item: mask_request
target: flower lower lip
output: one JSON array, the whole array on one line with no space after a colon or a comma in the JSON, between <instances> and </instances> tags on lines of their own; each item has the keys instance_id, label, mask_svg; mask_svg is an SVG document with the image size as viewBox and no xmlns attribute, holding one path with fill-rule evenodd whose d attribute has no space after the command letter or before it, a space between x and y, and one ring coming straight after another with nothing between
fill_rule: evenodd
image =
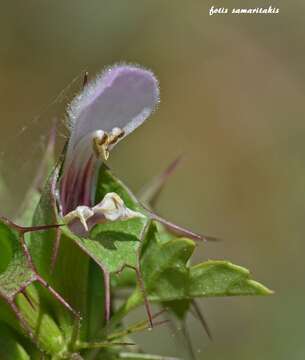
<instances>
[{"instance_id":1,"label":"flower lower lip","mask_svg":"<svg viewBox=\"0 0 305 360\"><path fill-rule=\"evenodd\" d=\"M127 207L121 197L117 193L113 192L108 192L104 197L102 201L96 205L92 207L86 206L78 206L73 210L64 216L64 220L69 226L71 230L75 233L79 235L83 235L89 232L94 225L102 223L106 221L128 220L135 218L145 218L145 216L141 213L133 210Z\"/></svg>"}]
</instances>

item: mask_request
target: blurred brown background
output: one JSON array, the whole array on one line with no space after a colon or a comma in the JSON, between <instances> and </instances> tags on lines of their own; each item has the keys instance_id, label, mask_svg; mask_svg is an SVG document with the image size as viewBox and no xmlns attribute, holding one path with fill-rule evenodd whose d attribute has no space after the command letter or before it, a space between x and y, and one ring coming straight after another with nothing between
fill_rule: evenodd
<instances>
[{"instance_id":1,"label":"blurred brown background","mask_svg":"<svg viewBox=\"0 0 305 360\"><path fill-rule=\"evenodd\" d=\"M1 119L0 152L1 170L12 194L1 201L1 213L12 215L19 204L45 146L45 139L53 117L63 117L65 104L79 88L82 72L87 69L92 76L105 66L118 61L136 62L152 69L161 82L161 105L151 120L118 146L112 154L110 165L135 191L179 154L185 154L184 162L163 193L158 210L168 218L199 231L219 236L226 241L198 248L196 259L225 258L251 269L253 276L277 292L274 296L266 298L207 299L201 302L215 339L212 344L194 320L189 323L194 347L199 359L305 359L305 349L304 225L305 209L305 127L304 122L305 70L305 7L302 1L274 1L274 6L280 7L280 14L267 16L208 16L209 6L245 7L270 6L263 1L227 1L181 0L163 1L130 0L54 1L15 1L2 3L0 18L0 87ZM188 357L174 344L179 336L160 329L139 337L147 351ZM74 79L72 83L53 104L52 100Z\"/></svg>"}]
</instances>

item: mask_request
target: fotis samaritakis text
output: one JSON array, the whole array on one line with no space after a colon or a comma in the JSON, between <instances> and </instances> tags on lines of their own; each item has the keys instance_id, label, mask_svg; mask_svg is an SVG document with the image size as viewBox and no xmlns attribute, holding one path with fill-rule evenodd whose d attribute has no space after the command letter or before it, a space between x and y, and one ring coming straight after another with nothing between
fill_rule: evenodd
<instances>
[{"instance_id":1,"label":"fotis samaritakis text","mask_svg":"<svg viewBox=\"0 0 305 360\"><path fill-rule=\"evenodd\" d=\"M234 8L236 7L228 8L211 6L209 9L209 14L210 16L217 15L227 15L231 14L236 15L274 15L279 14L280 10L278 7L268 6L270 7L262 7L240 8Z\"/></svg>"}]
</instances>

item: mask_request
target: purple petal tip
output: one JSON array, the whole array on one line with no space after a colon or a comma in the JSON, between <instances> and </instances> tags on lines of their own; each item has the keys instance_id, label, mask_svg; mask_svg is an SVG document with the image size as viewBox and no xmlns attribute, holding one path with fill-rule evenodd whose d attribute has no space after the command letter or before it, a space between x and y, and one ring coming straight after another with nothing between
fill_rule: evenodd
<instances>
[{"instance_id":1,"label":"purple petal tip","mask_svg":"<svg viewBox=\"0 0 305 360\"><path fill-rule=\"evenodd\" d=\"M72 136L71 141L76 144L81 138L90 133L97 130L110 131L115 127L123 129L126 135L143 123L154 110L159 101L159 86L158 81L152 72L135 65L129 65L119 64L108 68L93 81L89 82L84 89L72 102L69 108L69 114L72 130Z\"/></svg>"}]
</instances>

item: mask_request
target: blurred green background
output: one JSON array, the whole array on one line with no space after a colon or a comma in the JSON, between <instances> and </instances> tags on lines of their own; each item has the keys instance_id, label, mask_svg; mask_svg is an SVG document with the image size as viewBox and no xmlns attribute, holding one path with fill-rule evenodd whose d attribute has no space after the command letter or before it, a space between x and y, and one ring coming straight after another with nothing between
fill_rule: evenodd
<instances>
[{"instance_id":1,"label":"blurred green background","mask_svg":"<svg viewBox=\"0 0 305 360\"><path fill-rule=\"evenodd\" d=\"M120 61L135 62L152 69L159 78L161 86L161 105L152 119L114 150L109 165L135 191L181 153L185 155L183 163L162 195L158 211L168 218L195 230L221 237L225 241L198 247L197 259L224 258L251 269L254 277L276 291L274 296L266 298L231 298L202 300L201 304L214 336L212 344L195 320L189 320L191 336L198 359L305 359L305 349L304 225L305 211L305 127L304 120L305 86L305 21L304 1L274 1L274 6L280 7L280 14L267 16L208 16L209 6L242 7L270 6L264 1L157 0L27 1L2 2L0 18L0 83L1 120L0 151L1 169L11 194L1 201L1 213L13 216L31 179L45 145L45 139L54 116L64 118L64 106L79 88L83 70L89 70L91 77L105 66ZM176 346L180 333L159 328L138 338L149 352L188 357L183 348ZM69 84L56 102L51 101Z\"/></svg>"}]
</instances>

